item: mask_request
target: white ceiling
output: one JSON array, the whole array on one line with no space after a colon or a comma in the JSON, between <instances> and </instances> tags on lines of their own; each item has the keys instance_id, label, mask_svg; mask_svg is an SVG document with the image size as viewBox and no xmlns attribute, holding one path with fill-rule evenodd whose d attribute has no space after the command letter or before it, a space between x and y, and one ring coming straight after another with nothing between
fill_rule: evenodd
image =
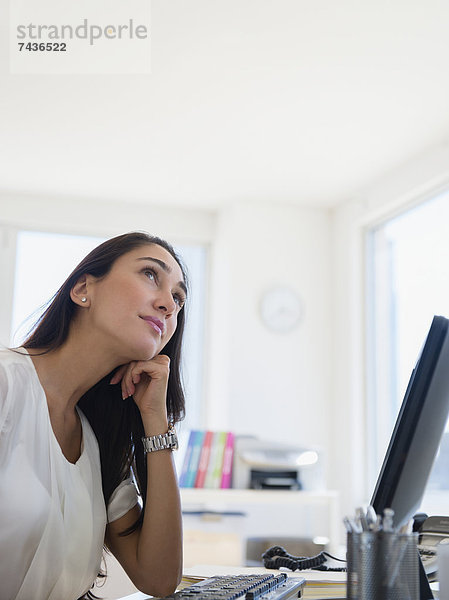
<instances>
[{"instance_id":1,"label":"white ceiling","mask_svg":"<svg viewBox=\"0 0 449 600\"><path fill-rule=\"evenodd\" d=\"M0 189L52 194L76 195L176 205L215 208L229 202L256 199L332 207L412 158L449 138L449 1L430 0L152 0L151 5L151 75L9 75L7 19L1 18L0 95ZM0 0L0 6L6 10L8 0Z\"/></svg>"}]
</instances>

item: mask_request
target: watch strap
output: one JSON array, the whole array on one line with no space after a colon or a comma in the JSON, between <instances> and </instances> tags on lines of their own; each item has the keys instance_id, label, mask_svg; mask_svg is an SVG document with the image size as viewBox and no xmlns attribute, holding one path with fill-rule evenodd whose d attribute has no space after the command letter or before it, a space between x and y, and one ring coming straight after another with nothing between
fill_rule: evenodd
<instances>
[{"instance_id":1,"label":"watch strap","mask_svg":"<svg viewBox=\"0 0 449 600\"><path fill-rule=\"evenodd\" d=\"M169 427L167 433L152 436L142 437L142 441L145 454L156 451L168 449L174 450L178 449L178 441L175 429L172 423Z\"/></svg>"}]
</instances>

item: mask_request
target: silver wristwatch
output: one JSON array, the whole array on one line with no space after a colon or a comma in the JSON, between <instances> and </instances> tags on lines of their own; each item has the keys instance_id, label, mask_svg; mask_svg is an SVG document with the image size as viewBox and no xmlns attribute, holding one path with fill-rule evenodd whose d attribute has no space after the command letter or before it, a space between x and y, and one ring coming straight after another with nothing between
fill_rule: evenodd
<instances>
[{"instance_id":1,"label":"silver wristwatch","mask_svg":"<svg viewBox=\"0 0 449 600\"><path fill-rule=\"evenodd\" d=\"M142 437L142 441L144 449L145 454L156 451L161 450L167 449L176 450L178 449L178 440L174 426L170 423L167 433L153 436L146 437Z\"/></svg>"}]
</instances>

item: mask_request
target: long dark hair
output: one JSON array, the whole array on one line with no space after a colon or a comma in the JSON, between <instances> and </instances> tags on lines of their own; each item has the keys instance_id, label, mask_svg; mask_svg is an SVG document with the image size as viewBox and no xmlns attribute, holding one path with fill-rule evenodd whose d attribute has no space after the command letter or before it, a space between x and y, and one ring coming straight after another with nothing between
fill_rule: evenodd
<instances>
[{"instance_id":1,"label":"long dark hair","mask_svg":"<svg viewBox=\"0 0 449 600\"><path fill-rule=\"evenodd\" d=\"M139 409L132 399L122 400L120 385L108 385L113 374L112 372L98 382L81 397L78 404L89 421L98 441L100 451L103 493L106 506L108 506L112 493L123 480L133 474L143 505L141 515L134 525L122 533L126 535L138 528L142 523L146 502L147 475L141 438L144 431ZM157 244L170 253L180 266L186 285L188 285L185 267L171 245L166 241L143 232L131 232L113 238L104 242L89 253L73 271L53 297L49 305L37 322L32 332L22 345L27 349L38 349L44 353L57 349L64 343L68 336L70 324L77 308L70 296L71 289L82 276L88 274L98 278L105 276L119 257L138 247L150 244ZM181 350L185 321L185 308L179 311L177 327L172 337L162 351L170 358L170 370L167 395L167 410L170 421L179 422L184 416L185 404L181 375ZM87 597L94 597L89 593Z\"/></svg>"}]
</instances>

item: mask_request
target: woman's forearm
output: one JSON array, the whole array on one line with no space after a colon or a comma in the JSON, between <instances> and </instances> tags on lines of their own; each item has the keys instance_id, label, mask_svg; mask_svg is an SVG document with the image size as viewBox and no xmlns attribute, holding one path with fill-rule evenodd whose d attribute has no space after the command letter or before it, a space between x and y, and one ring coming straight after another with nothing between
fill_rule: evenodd
<instances>
[{"instance_id":1,"label":"woman's forearm","mask_svg":"<svg viewBox=\"0 0 449 600\"><path fill-rule=\"evenodd\" d=\"M171 450L161 450L146 454L147 466L147 494L144 519L140 532L137 550L137 560L144 582L151 581L151 595L167 595L174 591L182 576L182 519L180 497L173 457ZM167 427L158 430L157 426L153 423L151 427L145 427L145 435L155 435L163 431L167 431Z\"/></svg>"}]
</instances>

